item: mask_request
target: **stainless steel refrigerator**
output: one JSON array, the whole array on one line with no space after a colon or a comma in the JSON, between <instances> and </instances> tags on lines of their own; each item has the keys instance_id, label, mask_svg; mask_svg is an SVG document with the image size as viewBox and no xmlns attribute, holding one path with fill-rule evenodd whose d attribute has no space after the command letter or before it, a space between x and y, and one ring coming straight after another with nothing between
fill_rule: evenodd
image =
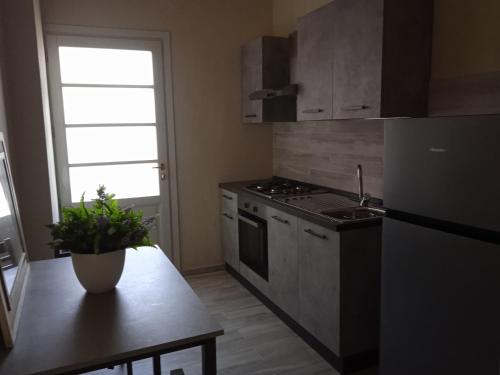
<instances>
[{"instance_id":1,"label":"stainless steel refrigerator","mask_svg":"<svg viewBox=\"0 0 500 375\"><path fill-rule=\"evenodd\" d=\"M456 118L412 119L386 121L384 170L385 178L384 204L388 210L383 229L380 375L500 375L500 116L471 117Z\"/></svg>"}]
</instances>

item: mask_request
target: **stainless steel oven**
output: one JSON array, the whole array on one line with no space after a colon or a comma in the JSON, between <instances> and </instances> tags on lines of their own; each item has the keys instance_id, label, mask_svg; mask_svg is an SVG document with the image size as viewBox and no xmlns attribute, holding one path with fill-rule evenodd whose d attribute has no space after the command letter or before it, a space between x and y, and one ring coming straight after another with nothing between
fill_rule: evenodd
<instances>
[{"instance_id":1,"label":"stainless steel oven","mask_svg":"<svg viewBox=\"0 0 500 375\"><path fill-rule=\"evenodd\" d=\"M238 219L239 233L239 255L240 261L264 279L268 281L268 257L267 234L267 222L265 218L265 206L247 198L243 197L239 201Z\"/></svg>"}]
</instances>

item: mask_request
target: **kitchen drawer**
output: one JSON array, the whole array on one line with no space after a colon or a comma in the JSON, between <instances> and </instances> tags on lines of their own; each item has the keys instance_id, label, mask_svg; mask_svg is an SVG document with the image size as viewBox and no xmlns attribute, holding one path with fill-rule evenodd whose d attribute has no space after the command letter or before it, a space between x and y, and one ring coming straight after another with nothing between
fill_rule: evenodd
<instances>
[{"instance_id":1,"label":"kitchen drawer","mask_svg":"<svg viewBox=\"0 0 500 375\"><path fill-rule=\"evenodd\" d=\"M228 211L237 212L238 210L238 203L237 198L238 198L237 194L224 189L220 189L221 205L223 211Z\"/></svg>"}]
</instances>

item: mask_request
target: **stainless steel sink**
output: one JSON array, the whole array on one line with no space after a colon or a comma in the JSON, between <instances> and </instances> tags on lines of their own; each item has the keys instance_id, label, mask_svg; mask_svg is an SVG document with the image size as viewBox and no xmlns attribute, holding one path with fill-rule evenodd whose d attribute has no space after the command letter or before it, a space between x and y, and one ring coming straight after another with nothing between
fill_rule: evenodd
<instances>
[{"instance_id":1,"label":"stainless steel sink","mask_svg":"<svg viewBox=\"0 0 500 375\"><path fill-rule=\"evenodd\" d=\"M350 208L337 209L321 211L320 214L340 221L355 221L362 220L373 219L384 216L384 211L379 209L367 207L348 207Z\"/></svg>"}]
</instances>

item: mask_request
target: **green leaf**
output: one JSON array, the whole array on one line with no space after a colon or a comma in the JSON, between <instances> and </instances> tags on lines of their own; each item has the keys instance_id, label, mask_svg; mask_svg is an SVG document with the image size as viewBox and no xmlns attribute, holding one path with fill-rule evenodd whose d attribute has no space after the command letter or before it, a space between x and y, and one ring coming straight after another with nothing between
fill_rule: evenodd
<instances>
[{"instance_id":1,"label":"green leaf","mask_svg":"<svg viewBox=\"0 0 500 375\"><path fill-rule=\"evenodd\" d=\"M97 191L98 199L93 200L91 208L85 206L83 193L78 207L63 207L60 223L47 225L53 240L50 244L51 248L68 250L78 253L93 253L97 254L127 248L125 247L137 248L141 246L151 246L152 243L149 238L150 218L143 219L143 213L139 210L135 211L129 208L125 210L119 207L114 194L107 194L104 186L100 185Z\"/></svg>"}]
</instances>

